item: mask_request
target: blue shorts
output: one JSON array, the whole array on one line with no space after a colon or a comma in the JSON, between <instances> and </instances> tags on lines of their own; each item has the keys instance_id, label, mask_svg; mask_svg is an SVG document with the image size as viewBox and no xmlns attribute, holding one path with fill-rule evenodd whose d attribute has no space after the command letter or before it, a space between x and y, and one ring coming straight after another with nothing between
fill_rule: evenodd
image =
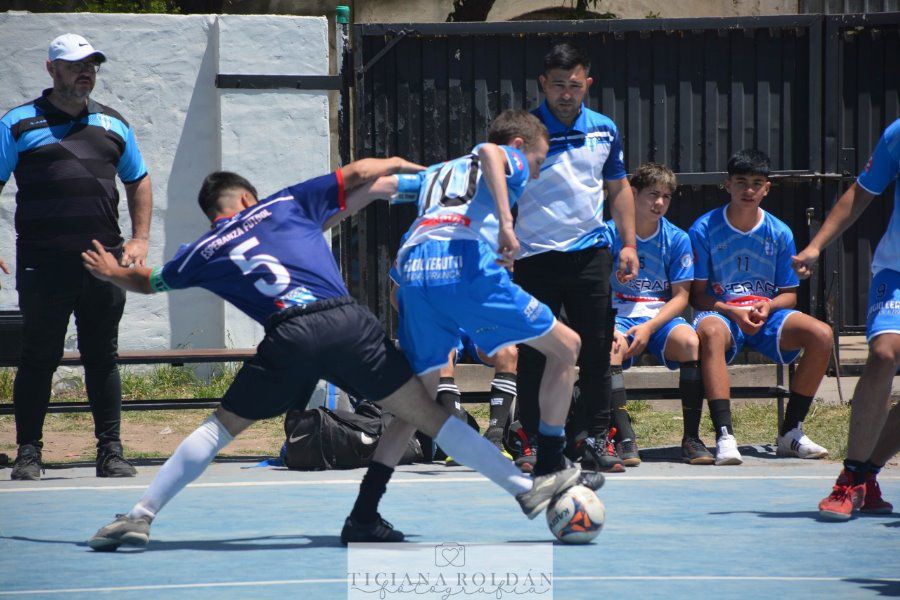
<instances>
[{"instance_id":1,"label":"blue shorts","mask_svg":"<svg viewBox=\"0 0 900 600\"><path fill-rule=\"evenodd\" d=\"M650 352L659 362L671 370L677 370L681 364L677 361L670 361L665 359L665 350L669 335L678 326L692 327L683 317L676 317L664 325L651 336L645 352ZM632 327L649 321L651 317L626 318L616 316L615 321L615 328L623 334ZM622 366L623 370L630 368L633 364L636 357L624 360ZM633 340L633 336L628 336L629 343Z\"/></svg>"},{"instance_id":2,"label":"blue shorts","mask_svg":"<svg viewBox=\"0 0 900 600\"><path fill-rule=\"evenodd\" d=\"M867 341L871 342L876 336L887 333L900 334L900 272L889 269L882 269L872 279L869 293L867 315Z\"/></svg>"},{"instance_id":3,"label":"blue shorts","mask_svg":"<svg viewBox=\"0 0 900 600\"><path fill-rule=\"evenodd\" d=\"M445 366L448 354L457 345L460 329L465 330L474 343L489 356L493 356L501 347L534 339L547 333L554 326L555 318L548 307L513 283L507 270L496 264L496 254L485 242L470 240L443 241L431 240L413 247L403 255L399 265L400 284L398 295L400 318L398 335L401 347L418 375Z\"/></svg>"},{"instance_id":4,"label":"blue shorts","mask_svg":"<svg viewBox=\"0 0 900 600\"><path fill-rule=\"evenodd\" d=\"M478 347L468 334L464 330L459 330L459 339L456 348L456 362L458 363L464 353L476 364L485 364L480 355Z\"/></svg>"},{"instance_id":5,"label":"blue shorts","mask_svg":"<svg viewBox=\"0 0 900 600\"><path fill-rule=\"evenodd\" d=\"M787 351L780 348L781 333L786 318L797 311L790 309L782 309L770 314L768 319L761 329L754 335L748 336L739 328L737 324L718 312L712 311L699 312L692 323L696 330L701 320L710 317L720 318L728 327L732 337L732 346L726 353L726 361L729 365L745 344L750 348L764 355L777 364L790 364L796 360L800 353L800 349Z\"/></svg>"}]
</instances>

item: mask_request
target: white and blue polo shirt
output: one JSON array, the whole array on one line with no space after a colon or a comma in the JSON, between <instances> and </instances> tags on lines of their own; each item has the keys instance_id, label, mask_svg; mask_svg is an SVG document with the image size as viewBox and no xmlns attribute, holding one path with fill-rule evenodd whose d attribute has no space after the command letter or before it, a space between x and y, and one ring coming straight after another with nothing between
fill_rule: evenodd
<instances>
[{"instance_id":1,"label":"white and blue polo shirt","mask_svg":"<svg viewBox=\"0 0 900 600\"><path fill-rule=\"evenodd\" d=\"M617 127L611 119L582 105L579 115L570 127L563 125L550 111L545 102L533 112L547 127L550 138L549 151L539 179L530 181L519 200L516 233L521 245L520 258L551 251L569 252L608 244L603 216L603 180L620 180L626 177L621 140Z\"/></svg>"},{"instance_id":2,"label":"white and blue polo shirt","mask_svg":"<svg viewBox=\"0 0 900 600\"><path fill-rule=\"evenodd\" d=\"M880 195L897 178L900 171L900 118L886 128L878 144L863 173L858 176L857 184L874 195ZM897 185L894 195L894 206L887 230L878 245L872 261L872 271L874 275L885 268L900 272L900 185Z\"/></svg>"}]
</instances>

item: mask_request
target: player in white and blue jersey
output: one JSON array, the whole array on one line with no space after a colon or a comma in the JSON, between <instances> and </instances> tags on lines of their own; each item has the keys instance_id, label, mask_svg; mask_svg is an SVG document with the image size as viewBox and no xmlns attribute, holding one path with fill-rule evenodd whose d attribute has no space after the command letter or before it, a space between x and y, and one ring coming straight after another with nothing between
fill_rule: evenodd
<instances>
[{"instance_id":1,"label":"player in white and blue jersey","mask_svg":"<svg viewBox=\"0 0 900 600\"><path fill-rule=\"evenodd\" d=\"M688 234L665 218L677 186L675 174L666 166L653 163L643 163L629 181L635 192L635 218L637 247L640 269L635 279L623 283L616 276L611 277L612 305L616 311L614 340L611 354L612 412L617 453L627 467L641 464L635 435L626 406L626 393L623 374L644 351L650 352L661 365L680 370L679 388L681 393L684 427L682 454L685 461L694 464L712 464L713 458L699 436L703 391L698 359L699 340L691 324L681 316L688 305L691 284L694 278L693 255ZM614 261L624 244L614 222L607 222Z\"/></svg>"},{"instance_id":2,"label":"player in white and blue jersey","mask_svg":"<svg viewBox=\"0 0 900 600\"><path fill-rule=\"evenodd\" d=\"M393 173L422 168L400 159L366 159L347 165L336 172L296 184L260 201L255 188L244 178L231 172L217 172L206 177L197 200L212 224L212 230L184 247L163 268L123 268L95 239L94 250L82 254L85 266L95 276L141 294L200 286L214 292L266 327L254 358L244 363L214 414L180 444L158 473L140 501L129 512L99 530L88 542L96 550L116 550L121 544L146 546L152 521L169 500L202 473L218 452L254 421L305 407L318 380L326 379L357 395L378 402L384 409L428 434L463 463L474 467L516 497L529 519L537 515L552 499L551 490L563 491L578 481L579 469L566 468L532 484L495 447L434 402L369 310L361 307L349 296L323 232L374 199L390 197L398 185ZM346 520L341 536L342 541L402 541L403 535L375 513L370 520ZM396 464L377 451L372 461L390 472Z\"/></svg>"},{"instance_id":3,"label":"player in white and blue jersey","mask_svg":"<svg viewBox=\"0 0 900 600\"><path fill-rule=\"evenodd\" d=\"M891 513L894 507L882 498L876 476L881 469L900 449L900 405L891 406L890 396L893 380L900 364L900 186L895 186L893 211L886 232L877 246L872 263L873 276L869 293L867 320L868 360L855 389L851 409L847 458L831 494L819 503L820 516L836 520L848 520L856 509L869 513ZM876 195L883 194L892 183L896 183L900 172L900 118L886 128L864 170L833 207L819 231L807 247L794 258L794 267L802 278L808 277L822 250L858 218Z\"/></svg>"},{"instance_id":4,"label":"player in white and blue jersey","mask_svg":"<svg viewBox=\"0 0 900 600\"><path fill-rule=\"evenodd\" d=\"M754 149L738 151L728 161L725 187L731 198L729 203L702 216L694 223L689 232L695 257L695 279L691 292L691 304L698 310L693 323L700 339L701 371L717 440L716 465L740 464L742 460L732 428L730 406L730 384L727 366L744 345L761 353L778 364L790 364L803 352L791 384L790 397L776 442L778 455L817 459L827 455L827 450L811 441L803 432L802 425L829 362L833 341L831 328L823 322L796 310L798 279L791 267L791 258L795 252L793 234L787 225L759 207L772 186L769 180L770 163L766 154Z\"/></svg>"},{"instance_id":5,"label":"player in white and blue jersey","mask_svg":"<svg viewBox=\"0 0 900 600\"><path fill-rule=\"evenodd\" d=\"M432 397L436 396L441 369L446 365L450 351L457 346L460 330L466 331L478 347L490 357L504 347L519 342L533 346L547 357L541 401L540 449L533 473L536 480L569 471L569 464L563 454L565 445L564 426L570 402L580 341L578 335L556 319L548 308L511 281L508 269L520 249L513 227L512 209L530 177L538 177L548 146L546 129L534 116L523 110L505 110L488 126L488 143L478 145L467 155L429 168L424 175L419 196L419 215L402 241L398 253L395 277L399 285L396 295L399 312L398 343ZM399 460L415 428L396 418L389 424L381 438L376 452ZM384 494L386 478L362 490L353 510L373 510ZM578 467L576 480L596 490L603 483L602 474L582 474ZM436 439L438 445L457 461L456 453ZM363 480L378 476L370 469Z\"/></svg>"}]
</instances>

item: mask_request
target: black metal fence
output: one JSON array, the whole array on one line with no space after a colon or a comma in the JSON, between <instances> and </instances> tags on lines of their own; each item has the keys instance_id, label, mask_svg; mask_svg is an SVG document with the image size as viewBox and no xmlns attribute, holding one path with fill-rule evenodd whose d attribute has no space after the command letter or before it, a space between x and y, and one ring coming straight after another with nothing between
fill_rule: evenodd
<instances>
[{"instance_id":1,"label":"black metal fence","mask_svg":"<svg viewBox=\"0 0 900 600\"><path fill-rule=\"evenodd\" d=\"M354 27L355 93L355 157L398 154L426 165L463 154L482 139L489 121L506 107L535 108L542 99L537 78L542 69L543 56L552 43L565 38L583 47L591 56L594 81L586 105L611 117L621 129L629 171L647 159L668 164L677 172L681 185L669 214L672 221L687 229L696 217L727 199L719 187L729 155L740 148L754 146L768 153L780 174L764 206L793 228L798 246L805 244L827 208L865 162L884 126L900 114L897 104L900 13L885 13L866 17L806 15L757 18L453 24L373 24ZM801 290L801 307L821 315L833 315L841 331L851 331L863 325L872 244L884 231L891 203L882 201L869 210L878 213L844 236L843 245L826 256L826 268ZM353 293L372 308L393 332L395 323L388 304L388 270L401 236L415 217L412 207L389 208L379 203L345 225L340 238L341 262Z\"/></svg>"}]
</instances>

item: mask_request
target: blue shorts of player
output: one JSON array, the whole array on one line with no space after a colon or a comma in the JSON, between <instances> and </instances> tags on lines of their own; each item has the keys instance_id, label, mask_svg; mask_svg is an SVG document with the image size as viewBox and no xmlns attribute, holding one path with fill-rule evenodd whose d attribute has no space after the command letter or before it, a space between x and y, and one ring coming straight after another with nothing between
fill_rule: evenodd
<instances>
[{"instance_id":1,"label":"blue shorts of player","mask_svg":"<svg viewBox=\"0 0 900 600\"><path fill-rule=\"evenodd\" d=\"M723 315L713 311L705 311L697 314L693 322L693 327L697 329L701 320L708 318L719 318L728 326L732 337L732 345L726 354L726 361L729 365L745 344L750 348L764 355L778 364L790 364L795 361L800 354L800 350L785 351L780 349L781 332L785 321L790 315L798 311L790 309L782 309L770 314L768 319L761 329L755 334L750 336L741 331L738 325Z\"/></svg>"},{"instance_id":2,"label":"blue shorts of player","mask_svg":"<svg viewBox=\"0 0 900 600\"><path fill-rule=\"evenodd\" d=\"M460 329L464 329L483 352L492 357L500 348L513 343L523 342L542 336L554 326L555 318L549 308L513 283L506 269L497 265L495 252L483 241L455 239L447 241L429 240L408 250L399 262L400 283L398 298L400 311L399 340L416 373L421 374L446 365L448 352L457 345Z\"/></svg>"},{"instance_id":3,"label":"blue shorts of player","mask_svg":"<svg viewBox=\"0 0 900 600\"><path fill-rule=\"evenodd\" d=\"M900 334L900 272L889 269L881 269L873 278L869 293L867 316L867 341L871 342L876 336L887 333Z\"/></svg>"},{"instance_id":4,"label":"blue shorts of player","mask_svg":"<svg viewBox=\"0 0 900 600\"><path fill-rule=\"evenodd\" d=\"M671 370L679 369L679 362L665 359L664 354L669 335L678 326L692 327L683 317L676 317L659 329L651 336L645 351L650 352L659 362ZM640 317L636 318L616 317L615 322L615 329L624 334L632 327L649 321L651 317ZM622 368L627 369L632 366L636 357L632 357L623 361ZM633 340L633 336L628 336L629 343Z\"/></svg>"},{"instance_id":5,"label":"blue shorts of player","mask_svg":"<svg viewBox=\"0 0 900 600\"><path fill-rule=\"evenodd\" d=\"M484 364L479 353L479 348L467 333L461 330L459 333L459 339L456 348L456 362L458 363L464 353L476 364Z\"/></svg>"}]
</instances>

